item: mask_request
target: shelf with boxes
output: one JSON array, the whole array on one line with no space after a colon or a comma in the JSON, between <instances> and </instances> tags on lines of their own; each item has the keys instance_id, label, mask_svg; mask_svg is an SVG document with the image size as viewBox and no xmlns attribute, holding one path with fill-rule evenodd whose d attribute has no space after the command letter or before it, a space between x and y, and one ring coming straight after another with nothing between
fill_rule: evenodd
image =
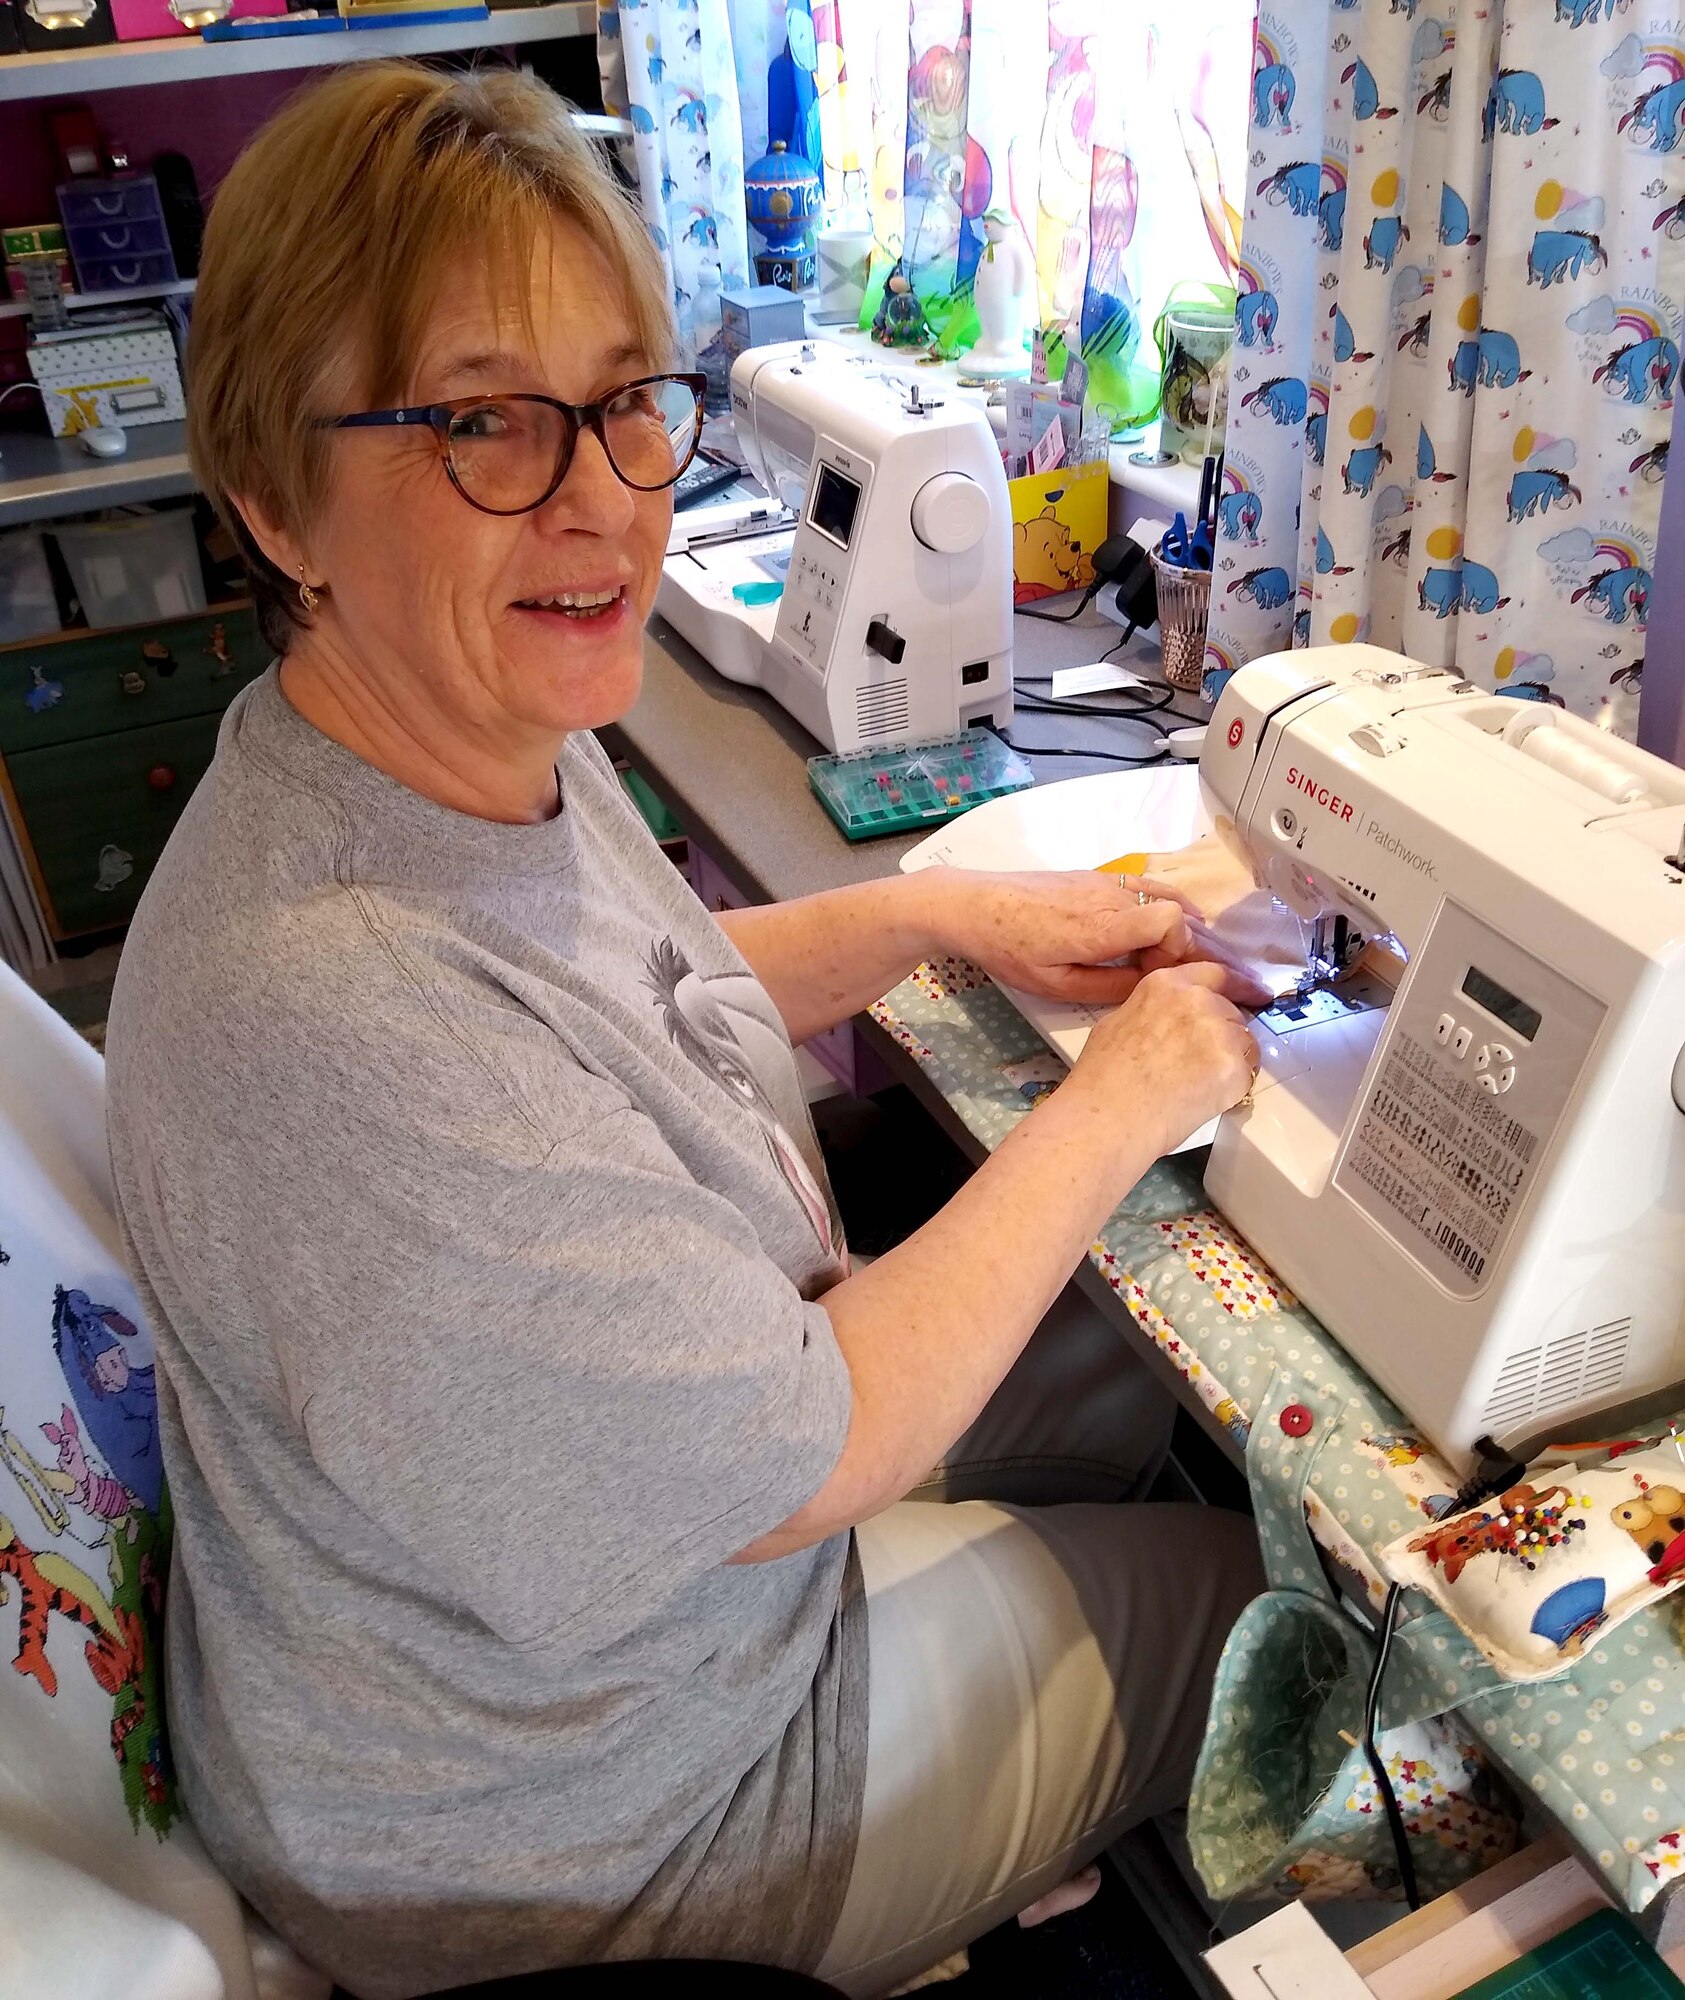
<instances>
[{"instance_id":1,"label":"shelf with boxes","mask_svg":"<svg viewBox=\"0 0 1685 2000\"><path fill-rule=\"evenodd\" d=\"M207 39L195 30L149 36L175 13L210 14L181 0L76 0L84 31L11 53L3 32L33 0L0 0L0 106L41 99L42 152L34 175L23 174L0 218L23 224L6 260L38 295L26 301L0 283L0 380L27 370L41 391L45 424L30 399L8 402L0 435L0 850L17 848L53 938L79 937L125 924L185 800L208 764L226 702L268 662L248 606L234 602L228 549L201 555L194 532L209 523L203 503L79 522L71 517L194 494L181 411L180 342L190 309L200 221L195 181L212 186L226 168L225 133L206 147L165 90L128 99L134 118L70 100L129 87L252 75L241 107L254 127L291 82L266 89L261 75L380 57L524 46L541 75L594 77L594 0L424 12L361 11L355 20L248 22L243 39ZM630 136L628 120L589 110L573 116L593 136ZM284 0L234 0L233 13L279 12ZM121 429L117 457L94 455L105 427ZM52 630L74 612L73 597L92 629ZM134 174L125 156L140 131Z\"/></svg>"},{"instance_id":2,"label":"shelf with boxes","mask_svg":"<svg viewBox=\"0 0 1685 2000\"><path fill-rule=\"evenodd\" d=\"M204 40L197 32L131 42L112 39L108 0L96 0L94 18L104 9L106 25L102 42L80 46L65 44L0 56L0 103L157 83L318 66L388 55L420 55L473 48L514 45L569 36L595 35L597 10L592 0L554 0L547 5L495 7L488 15L465 20L405 22L400 16L361 32L284 34L245 40Z\"/></svg>"},{"instance_id":3,"label":"shelf with boxes","mask_svg":"<svg viewBox=\"0 0 1685 2000\"><path fill-rule=\"evenodd\" d=\"M70 292L64 294L64 305L73 311L104 308L129 304L137 301L192 296L197 284L196 278L175 278L167 282L154 285L129 286L94 292ZM0 319L27 316L31 309L27 300L14 297L0 300Z\"/></svg>"}]
</instances>

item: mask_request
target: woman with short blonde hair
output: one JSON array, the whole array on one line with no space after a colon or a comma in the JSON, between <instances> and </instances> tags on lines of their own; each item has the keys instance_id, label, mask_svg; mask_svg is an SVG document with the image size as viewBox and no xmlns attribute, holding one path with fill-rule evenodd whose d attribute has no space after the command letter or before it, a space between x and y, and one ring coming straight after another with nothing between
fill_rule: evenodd
<instances>
[{"instance_id":1,"label":"woman with short blonde hair","mask_svg":"<svg viewBox=\"0 0 1685 2000\"><path fill-rule=\"evenodd\" d=\"M230 706L214 758L144 896L123 957L109 1028L111 1138L122 1228L158 1336L162 1433L178 1529L167 1638L171 1730L188 1806L221 1866L300 1951L368 2000L595 1958L694 1955L820 1968L853 1993L879 1992L1062 1883L1123 1824L1185 1795L1217 1648L1256 1576L1246 1523L1190 1510L1107 1505L1151 1477L1169 1416L1098 1321L1053 1304L1107 1212L1161 1150L1245 1091L1253 1055L1224 970L1193 958L1177 901L1115 877L920 875L713 919L656 849L591 735L635 701L672 498L700 431L702 378L677 368L659 265L642 222L553 95L529 79L355 65L291 101L235 164L210 213L190 353L191 449L200 480L240 539L279 662ZM929 1224L868 1267L852 1270L791 1052L940 951L1040 991L1119 1002L1066 1083Z\"/></svg>"}]
</instances>

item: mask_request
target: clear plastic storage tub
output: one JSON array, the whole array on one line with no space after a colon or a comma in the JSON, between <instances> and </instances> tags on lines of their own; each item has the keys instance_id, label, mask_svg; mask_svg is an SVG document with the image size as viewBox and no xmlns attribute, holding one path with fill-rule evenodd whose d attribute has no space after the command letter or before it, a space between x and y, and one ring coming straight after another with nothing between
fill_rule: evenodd
<instances>
[{"instance_id":1,"label":"clear plastic storage tub","mask_svg":"<svg viewBox=\"0 0 1685 2000\"><path fill-rule=\"evenodd\" d=\"M22 642L58 631L61 622L41 532L33 527L0 533L0 644Z\"/></svg>"},{"instance_id":2,"label":"clear plastic storage tub","mask_svg":"<svg viewBox=\"0 0 1685 2000\"><path fill-rule=\"evenodd\" d=\"M104 628L181 617L207 608L191 508L115 515L94 522L57 524L54 530L81 604L91 627Z\"/></svg>"}]
</instances>

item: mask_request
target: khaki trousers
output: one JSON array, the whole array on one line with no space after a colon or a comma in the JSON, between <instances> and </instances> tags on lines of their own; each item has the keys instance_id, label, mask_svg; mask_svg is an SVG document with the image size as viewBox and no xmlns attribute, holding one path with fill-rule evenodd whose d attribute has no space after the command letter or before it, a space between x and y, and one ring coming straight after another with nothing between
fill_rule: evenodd
<instances>
[{"instance_id":1,"label":"khaki trousers","mask_svg":"<svg viewBox=\"0 0 1685 2000\"><path fill-rule=\"evenodd\" d=\"M860 2000L887 1992L1012 1915L1093 1858L1131 1824L1186 1803L1217 1656L1238 1611L1264 1586L1253 1527L1245 1517L1196 1506L1114 1504L1149 1481L1168 1443L1171 1400L1110 1325L1072 1288L1062 1297L974 1427L917 1493L858 1529L870 1627L869 1740L862 1826L848 1891L820 1974Z\"/></svg>"}]
</instances>

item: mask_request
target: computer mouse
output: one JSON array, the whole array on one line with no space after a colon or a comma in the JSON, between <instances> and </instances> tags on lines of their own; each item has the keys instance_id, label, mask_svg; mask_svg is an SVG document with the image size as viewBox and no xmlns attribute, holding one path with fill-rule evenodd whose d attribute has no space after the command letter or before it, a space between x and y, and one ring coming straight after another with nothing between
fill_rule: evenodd
<instances>
[{"instance_id":1,"label":"computer mouse","mask_svg":"<svg viewBox=\"0 0 1685 2000\"><path fill-rule=\"evenodd\" d=\"M1168 733L1167 748L1173 757L1186 760L1195 760L1202 754L1207 730L1202 726L1173 730Z\"/></svg>"},{"instance_id":2,"label":"computer mouse","mask_svg":"<svg viewBox=\"0 0 1685 2000\"><path fill-rule=\"evenodd\" d=\"M88 428L79 433L79 439L83 449L95 457L109 459L121 456L127 451L128 443L126 431L120 427L100 425Z\"/></svg>"}]
</instances>

